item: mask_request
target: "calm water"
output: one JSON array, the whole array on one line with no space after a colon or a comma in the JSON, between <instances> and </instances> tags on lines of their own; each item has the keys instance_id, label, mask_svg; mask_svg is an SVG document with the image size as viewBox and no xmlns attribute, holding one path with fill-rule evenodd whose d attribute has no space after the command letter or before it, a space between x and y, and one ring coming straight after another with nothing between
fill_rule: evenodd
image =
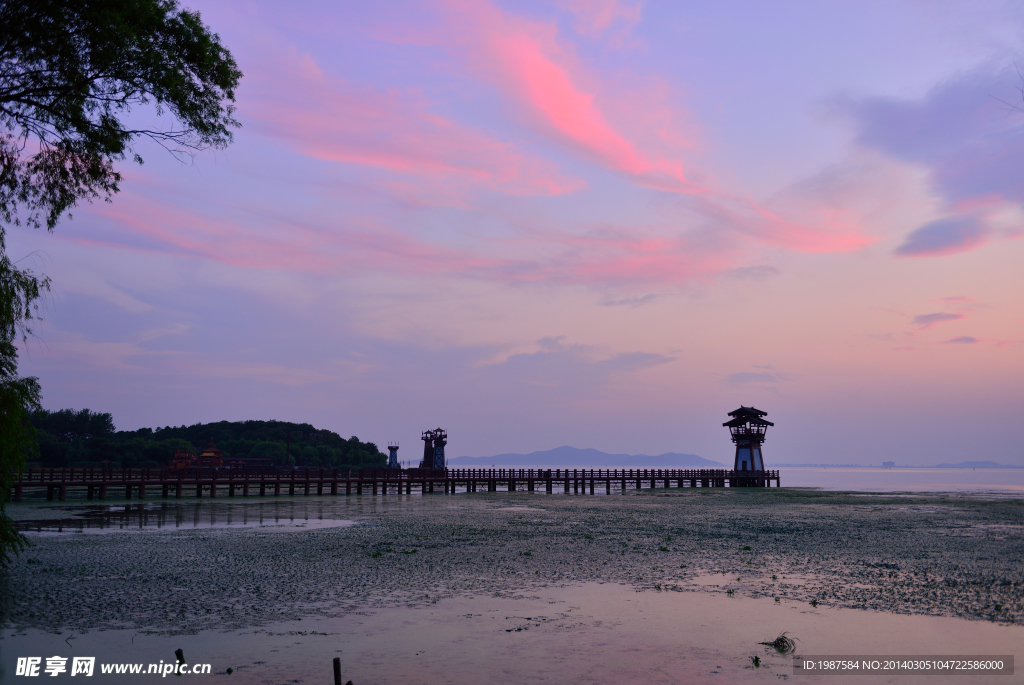
<instances>
[{"instance_id":1,"label":"calm water","mask_svg":"<svg viewBox=\"0 0 1024 685\"><path fill-rule=\"evenodd\" d=\"M966 469L900 468L892 469L870 468L807 468L788 467L780 469L781 484L785 487L814 487L829 490L844 490L886 492L910 491L915 492L935 491L942 492L1002 492L1019 494L1024 493L1024 469Z\"/></svg>"},{"instance_id":2,"label":"calm water","mask_svg":"<svg viewBox=\"0 0 1024 685\"><path fill-rule=\"evenodd\" d=\"M155 529L172 530L178 529L262 527L286 531L353 525L355 521L339 518L331 499L302 497L282 499L253 498L236 500L229 503L206 500L177 501L125 502L116 504L16 505L9 507L16 528L24 532L46 534L120 532Z\"/></svg>"},{"instance_id":3,"label":"calm water","mask_svg":"<svg viewBox=\"0 0 1024 685\"><path fill-rule=\"evenodd\" d=\"M156 681L154 677L100 675L100 664L123 663L158 664L174 661L174 649L181 649L189 663L210 663L212 674L193 680L204 683L215 677L230 683L331 683L333 657L341 658L343 679L363 685L387 685L395 683L449 683L453 685L479 685L517 683L633 683L675 685L774 684L793 676L792 658L763 645L784 632L797 640L797 654L1006 655L1007 662L1024 639L1024 627L935 616L907 615L830 608L783 600L729 596L719 591L675 592L641 592L615 584L590 583L579 586L541 588L512 598L484 595L444 599L428 606L364 610L337 618L313 618L246 629L171 636L132 630L49 633L37 630L0 630L0 682L13 681L18 656L96 656L96 683ZM870 676L858 678L810 675L795 682L867 685L875 683L920 682L927 685L1020 682L1019 676L991 676L981 679L959 676Z\"/></svg>"}]
</instances>

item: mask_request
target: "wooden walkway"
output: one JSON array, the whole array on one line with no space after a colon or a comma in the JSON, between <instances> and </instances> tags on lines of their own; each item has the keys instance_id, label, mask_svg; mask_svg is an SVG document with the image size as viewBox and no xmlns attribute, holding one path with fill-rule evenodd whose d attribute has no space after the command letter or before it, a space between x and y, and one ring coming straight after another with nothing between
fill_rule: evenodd
<instances>
[{"instance_id":1,"label":"wooden walkway","mask_svg":"<svg viewBox=\"0 0 1024 685\"><path fill-rule=\"evenodd\" d=\"M142 499L159 491L161 497L201 497L267 495L379 494L457 492L540 491L579 494L625 494L628 489L686 487L761 487L780 486L779 472L775 469L760 472L717 469L637 469L625 470L593 469L451 469L435 472L429 469L388 470L384 469L341 470L335 469L276 469L254 470L226 469L28 469L13 486L13 501L22 501L27 492L39 495L45 490L47 500L66 500L69 491L84 492L86 499L105 499L112 493L123 493L126 500L135 496Z\"/></svg>"}]
</instances>

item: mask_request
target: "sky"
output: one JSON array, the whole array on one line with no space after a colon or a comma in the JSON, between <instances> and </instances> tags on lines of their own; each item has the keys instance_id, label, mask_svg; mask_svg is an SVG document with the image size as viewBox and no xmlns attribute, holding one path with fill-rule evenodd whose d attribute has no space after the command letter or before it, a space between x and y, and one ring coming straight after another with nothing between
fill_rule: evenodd
<instances>
[{"instance_id":1,"label":"sky","mask_svg":"<svg viewBox=\"0 0 1024 685\"><path fill-rule=\"evenodd\" d=\"M1020 428L1024 407L1024 77L1024 3L990 1L675 2L595 0L346 3L206 0L185 2L221 37L244 73L235 104L241 125L230 148L182 161L143 140L136 145L146 164L123 163L123 189L110 203L82 204L50 234L17 227L7 236L11 258L53 279L40 326L21 351L21 372L41 378L45 407L110 411L119 430L259 418L305 422L379 444L397 440L415 457L420 431L445 426L451 456L528 452L567 445L621 454L685 452L728 463L732 456L725 415L742 404L769 412L765 463L931 464L979 459L1024 466Z\"/></svg>"}]
</instances>

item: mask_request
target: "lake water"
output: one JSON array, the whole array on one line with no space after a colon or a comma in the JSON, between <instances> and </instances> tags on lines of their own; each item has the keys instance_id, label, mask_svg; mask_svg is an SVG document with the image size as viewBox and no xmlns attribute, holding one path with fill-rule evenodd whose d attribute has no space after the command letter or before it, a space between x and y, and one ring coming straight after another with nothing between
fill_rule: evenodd
<instances>
[{"instance_id":1,"label":"lake water","mask_svg":"<svg viewBox=\"0 0 1024 685\"><path fill-rule=\"evenodd\" d=\"M879 492L1000 492L1019 495L1024 492L1024 469L902 468L889 469L875 468L801 467L783 467L779 469L782 487L813 487L828 490L845 490Z\"/></svg>"},{"instance_id":2,"label":"lake water","mask_svg":"<svg viewBox=\"0 0 1024 685\"><path fill-rule=\"evenodd\" d=\"M339 517L332 498L255 498L215 501L201 499L139 502L124 501L108 504L37 503L33 506L10 506L17 530L34 534L109 533L151 530L179 530L213 528L236 528L259 527L265 530L292 531L353 525L354 521Z\"/></svg>"},{"instance_id":3,"label":"lake water","mask_svg":"<svg viewBox=\"0 0 1024 685\"><path fill-rule=\"evenodd\" d=\"M132 630L49 633L36 630L0 630L0 681L14 674L17 656L96 656L96 682L134 682L140 678L99 674L101 665L114 663L173 664L175 649L181 649L189 663L211 664L211 675L196 679L243 683L330 683L333 657L341 658L343 680L365 685L400 683L447 683L454 685L525 683L597 683L676 684L777 683L793 676L792 654L782 654L763 644L784 633L796 640L796 655L845 655L1001 655L1009 664L1024 639L1024 627L946 617L896 614L839 609L783 600L729 596L720 592L642 592L613 583L540 588L515 597L471 596L445 599L426 606L365 610L338 618L313 618L246 629L171 636ZM926 682L931 684L979 682L970 676L942 675L925 678L877 674L851 680L843 676L807 675L807 683L858 683ZM1020 675L984 677L986 683L1021 682Z\"/></svg>"}]
</instances>

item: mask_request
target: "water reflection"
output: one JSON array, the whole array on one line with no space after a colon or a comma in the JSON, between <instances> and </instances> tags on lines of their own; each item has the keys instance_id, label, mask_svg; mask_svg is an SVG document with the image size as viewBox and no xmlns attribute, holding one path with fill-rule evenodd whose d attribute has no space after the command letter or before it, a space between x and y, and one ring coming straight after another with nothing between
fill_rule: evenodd
<instances>
[{"instance_id":1,"label":"water reflection","mask_svg":"<svg viewBox=\"0 0 1024 685\"><path fill-rule=\"evenodd\" d=\"M902 468L886 469L866 467L857 468L843 467L779 467L783 487L815 487L827 490L841 490L875 492L962 492L1019 493L1024 492L1024 468L999 469L995 468Z\"/></svg>"},{"instance_id":2,"label":"water reflection","mask_svg":"<svg viewBox=\"0 0 1024 685\"><path fill-rule=\"evenodd\" d=\"M337 518L336 509L316 501L264 501L248 503L184 502L162 502L62 507L67 516L36 520L15 521L16 528L23 532L46 534L81 533L94 533L164 529L231 528L266 526L276 530L297 530L354 525L355 521Z\"/></svg>"}]
</instances>

